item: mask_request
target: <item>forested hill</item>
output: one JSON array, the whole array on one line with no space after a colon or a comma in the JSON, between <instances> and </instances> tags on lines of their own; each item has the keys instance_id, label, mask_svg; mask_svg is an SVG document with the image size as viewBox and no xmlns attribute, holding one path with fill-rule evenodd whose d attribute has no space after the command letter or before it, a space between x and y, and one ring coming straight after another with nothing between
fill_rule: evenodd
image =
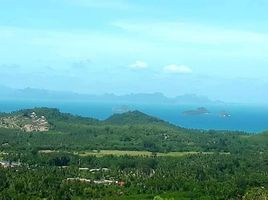
<instances>
[{"instance_id":1,"label":"forested hill","mask_svg":"<svg viewBox=\"0 0 268 200\"><path fill-rule=\"evenodd\" d=\"M254 135L238 132L193 130L177 127L161 120L137 111L114 115L103 121L62 113L58 109L42 108L36 108L0 114L0 199L72 199L135 200L150 200L165 199L169 200L182 199L197 199L218 200L222 199L257 200L267 199L268 191L267 159L268 155L268 133Z\"/></svg>"},{"instance_id":2,"label":"forested hill","mask_svg":"<svg viewBox=\"0 0 268 200\"><path fill-rule=\"evenodd\" d=\"M107 125L119 125L117 126L126 125L160 125L164 127L180 128L176 126L169 123L165 121L152 116L150 116L137 110L133 111L129 111L124 113L118 114L114 114L106 119L102 121L97 119L86 117L82 117L77 115L73 115L69 113L64 113L60 112L58 108L48 108L42 107L44 108L40 108L26 109L17 111L10 113L0 113L0 116L15 116L19 118L24 117L30 117L33 112L38 116L44 116L52 124L59 122L62 122L70 124L80 124L95 125L97 124L102 125L106 124Z\"/></svg>"},{"instance_id":3,"label":"forested hill","mask_svg":"<svg viewBox=\"0 0 268 200\"><path fill-rule=\"evenodd\" d=\"M141 112L136 110L137 111L130 111L125 113L119 114L115 114L110 117L103 122L105 122L110 124L119 125L141 125L156 124L164 126L172 126L171 124L155 117L150 116L145 114Z\"/></svg>"},{"instance_id":4,"label":"forested hill","mask_svg":"<svg viewBox=\"0 0 268 200\"><path fill-rule=\"evenodd\" d=\"M245 133L224 131L213 131L193 130L177 127L157 118L152 117L138 111L129 112L121 114L116 114L103 121L91 118L87 118L64 113L62 113L57 109L41 108L30 109L22 110L8 114L1 114L0 119L0 144L2 144L2 150L13 149L13 148L20 149L28 148L49 149L88 150L100 149L115 150L142 150L158 152L184 151L213 152L233 152L250 151L258 148L259 152L267 148L263 141L267 141L267 134L252 136Z\"/></svg>"},{"instance_id":5,"label":"forested hill","mask_svg":"<svg viewBox=\"0 0 268 200\"><path fill-rule=\"evenodd\" d=\"M97 123L100 121L98 120L93 118L83 117L75 115L73 115L69 113L63 113L58 110L60 109L54 108L49 108L44 107L40 108L27 109L16 111L11 113L11 115L19 115L30 116L33 112L36 113L37 116L45 116L48 120L49 121L53 122L54 121L63 121L67 123Z\"/></svg>"}]
</instances>

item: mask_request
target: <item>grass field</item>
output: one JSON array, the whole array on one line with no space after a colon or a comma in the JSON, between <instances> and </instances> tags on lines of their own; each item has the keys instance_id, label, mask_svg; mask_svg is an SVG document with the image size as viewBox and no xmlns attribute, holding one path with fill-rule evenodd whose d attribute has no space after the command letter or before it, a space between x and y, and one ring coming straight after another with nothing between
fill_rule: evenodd
<instances>
[{"instance_id":1,"label":"grass field","mask_svg":"<svg viewBox=\"0 0 268 200\"><path fill-rule=\"evenodd\" d=\"M161 157L168 157L166 156L173 157L179 157L189 155L198 154L201 152L175 152L163 153L159 153L153 154L152 152L146 151L129 151L111 150L103 150L96 152L97 151L85 152L79 153L80 156L95 156L100 157L109 155L118 156L125 156L123 155L132 156L150 156L155 155ZM211 154L214 152L202 152L202 154Z\"/></svg>"},{"instance_id":2,"label":"grass field","mask_svg":"<svg viewBox=\"0 0 268 200\"><path fill-rule=\"evenodd\" d=\"M39 153L46 153L44 154L51 153L60 153L58 152L67 153L73 153L74 155L78 155L82 157L91 156L101 157L106 156L134 156L132 157L141 156L148 157L152 156L165 157L180 157L190 155L201 154L206 155L210 154L214 154L214 152L178 152L158 153L154 153L147 151L137 151L117 150L104 150L96 151L98 150L79 152L69 152L49 150L40 150ZM219 153L222 154L227 155L231 153Z\"/></svg>"},{"instance_id":3,"label":"grass field","mask_svg":"<svg viewBox=\"0 0 268 200\"><path fill-rule=\"evenodd\" d=\"M80 156L95 156L100 157L109 155L120 156L128 155L129 156L151 156L152 154L151 152L147 151L129 151L113 150L102 150L98 151L94 151L79 153Z\"/></svg>"}]
</instances>

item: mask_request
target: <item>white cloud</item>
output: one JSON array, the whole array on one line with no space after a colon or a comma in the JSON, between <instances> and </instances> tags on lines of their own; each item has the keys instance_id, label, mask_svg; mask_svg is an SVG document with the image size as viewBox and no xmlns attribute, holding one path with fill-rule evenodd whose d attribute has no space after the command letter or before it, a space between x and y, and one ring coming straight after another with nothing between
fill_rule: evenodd
<instances>
[{"instance_id":1,"label":"white cloud","mask_svg":"<svg viewBox=\"0 0 268 200\"><path fill-rule=\"evenodd\" d=\"M137 61L129 66L131 69L145 69L149 67L147 63L143 61L138 61L140 60Z\"/></svg>"},{"instance_id":2,"label":"white cloud","mask_svg":"<svg viewBox=\"0 0 268 200\"><path fill-rule=\"evenodd\" d=\"M187 74L192 73L192 69L187 66L183 65L182 65L171 64L166 66L163 69L164 71L168 73L179 74Z\"/></svg>"}]
</instances>

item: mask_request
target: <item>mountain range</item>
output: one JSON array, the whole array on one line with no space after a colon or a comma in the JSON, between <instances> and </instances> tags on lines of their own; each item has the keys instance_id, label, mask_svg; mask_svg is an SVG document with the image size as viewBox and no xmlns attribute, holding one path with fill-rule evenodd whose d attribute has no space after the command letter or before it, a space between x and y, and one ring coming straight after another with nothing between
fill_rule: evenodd
<instances>
[{"instance_id":1,"label":"mountain range","mask_svg":"<svg viewBox=\"0 0 268 200\"><path fill-rule=\"evenodd\" d=\"M0 99L5 100L40 100L47 101L45 100L54 101L84 101L93 102L114 103L137 104L200 104L223 104L223 102L216 100L212 100L205 96L201 96L194 94L187 94L174 97L167 97L161 93L143 93L122 95L108 94L97 95L89 94L81 94L72 92L56 91L41 89L32 88L18 89L14 89L2 86L0 86L0 91L1 95Z\"/></svg>"}]
</instances>

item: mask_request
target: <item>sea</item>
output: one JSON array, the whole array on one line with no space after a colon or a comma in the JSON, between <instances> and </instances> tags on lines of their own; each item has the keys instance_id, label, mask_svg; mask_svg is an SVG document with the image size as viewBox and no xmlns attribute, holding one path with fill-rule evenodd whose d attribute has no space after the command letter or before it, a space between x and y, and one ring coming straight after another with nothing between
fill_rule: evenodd
<instances>
[{"instance_id":1,"label":"sea","mask_svg":"<svg viewBox=\"0 0 268 200\"><path fill-rule=\"evenodd\" d=\"M195 129L218 130L241 131L251 133L259 133L268 130L268 106L237 104L202 105L185 105L163 104L134 104L112 103L90 102L51 101L21 100L0 100L0 112L10 112L28 108L43 107L58 108L61 112L65 112L80 116L96 118L102 120L103 120L114 114L130 110L138 110L147 114L161 119L181 127ZM205 107L210 113L191 115L183 113L190 110L195 110L199 107ZM227 113L224 117L222 113Z\"/></svg>"}]
</instances>

